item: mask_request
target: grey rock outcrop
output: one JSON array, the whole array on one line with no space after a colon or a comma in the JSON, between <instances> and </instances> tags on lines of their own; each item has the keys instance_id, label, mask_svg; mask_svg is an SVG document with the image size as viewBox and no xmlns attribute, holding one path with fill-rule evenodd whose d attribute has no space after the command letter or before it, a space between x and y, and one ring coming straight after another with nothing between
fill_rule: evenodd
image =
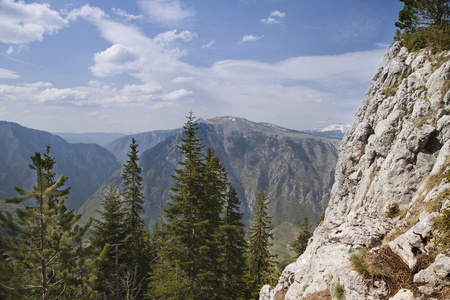
<instances>
[{"instance_id":1,"label":"grey rock outcrop","mask_svg":"<svg viewBox=\"0 0 450 300\"><path fill-rule=\"evenodd\" d=\"M429 295L440 291L444 286L448 286L450 283L448 276L450 273L450 257L443 254L439 254L436 258L434 262L427 268L418 272L414 277L414 282L419 285L418 289L424 294Z\"/></svg>"},{"instance_id":2,"label":"grey rock outcrop","mask_svg":"<svg viewBox=\"0 0 450 300\"><path fill-rule=\"evenodd\" d=\"M449 189L449 185L437 180L450 163L450 93L448 89L450 77L450 52L441 53L431 58L431 52L410 53L396 43L387 50L379 71L370 84L359 109L352 127L345 136L341 145L331 197L324 220L315 231L304 254L284 270L275 289L266 287L262 290L260 299L278 299L281 294L286 299L302 299L320 291L327 290L333 295L333 288L338 284L345 287L345 299L403 299L403 294L408 294L409 299L415 299L412 291L392 291L383 280L374 281L365 278L352 268L351 257L358 249L377 247L389 247L411 268L417 265L417 254L431 251L431 239L434 229L433 224L439 213L422 213L425 202L437 203L440 196ZM449 257L445 255L428 268L417 273L416 285L421 285L421 293L442 287L446 280L429 280L447 266ZM403 217L387 216L389 207L398 206L403 213ZM382 241L386 236L396 232L400 232L388 245Z\"/></svg>"}]
</instances>

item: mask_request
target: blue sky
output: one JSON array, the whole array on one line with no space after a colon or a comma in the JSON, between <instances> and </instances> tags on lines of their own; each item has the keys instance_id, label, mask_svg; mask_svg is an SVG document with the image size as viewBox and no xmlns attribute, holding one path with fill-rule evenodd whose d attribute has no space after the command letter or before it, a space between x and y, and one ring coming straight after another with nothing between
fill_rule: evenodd
<instances>
[{"instance_id":1,"label":"blue sky","mask_svg":"<svg viewBox=\"0 0 450 300\"><path fill-rule=\"evenodd\" d=\"M351 123L371 78L375 75L387 46L392 43L401 2L394 0L130 0L87 1L69 0L26 1L0 0L0 120L12 121L28 127L54 132L138 132L181 127L190 109L196 117L207 118L230 115L300 130L324 127L336 123Z\"/></svg>"}]
</instances>

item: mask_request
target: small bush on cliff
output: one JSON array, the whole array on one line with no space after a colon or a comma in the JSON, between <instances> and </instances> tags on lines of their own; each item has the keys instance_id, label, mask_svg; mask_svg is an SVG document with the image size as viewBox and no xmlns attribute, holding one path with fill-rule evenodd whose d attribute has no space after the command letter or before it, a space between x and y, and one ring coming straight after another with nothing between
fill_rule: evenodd
<instances>
[{"instance_id":1,"label":"small bush on cliff","mask_svg":"<svg viewBox=\"0 0 450 300\"><path fill-rule=\"evenodd\" d=\"M386 214L388 218L393 218L399 215L400 213L400 209L398 204L397 203L393 203L388 206Z\"/></svg>"},{"instance_id":2,"label":"small bush on cliff","mask_svg":"<svg viewBox=\"0 0 450 300\"><path fill-rule=\"evenodd\" d=\"M344 299L345 291L345 290L344 286L338 283L334 288L334 291L333 296L337 299L339 300Z\"/></svg>"}]
</instances>

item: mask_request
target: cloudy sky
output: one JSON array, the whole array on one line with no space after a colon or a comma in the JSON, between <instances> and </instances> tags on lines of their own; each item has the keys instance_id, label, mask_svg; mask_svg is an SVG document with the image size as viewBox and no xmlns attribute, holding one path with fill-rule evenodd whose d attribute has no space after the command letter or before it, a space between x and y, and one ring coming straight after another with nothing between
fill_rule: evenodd
<instances>
[{"instance_id":1,"label":"cloudy sky","mask_svg":"<svg viewBox=\"0 0 450 300\"><path fill-rule=\"evenodd\" d=\"M392 42L395 31L394 23L403 4L395 0L113 0L104 1L84 0L59 0L25 1L0 0L0 120L15 122L27 127L54 132L138 132L181 127L190 109L198 117L236 116L300 130L324 127L336 123L351 123L370 80L376 72L386 48Z\"/></svg>"}]
</instances>

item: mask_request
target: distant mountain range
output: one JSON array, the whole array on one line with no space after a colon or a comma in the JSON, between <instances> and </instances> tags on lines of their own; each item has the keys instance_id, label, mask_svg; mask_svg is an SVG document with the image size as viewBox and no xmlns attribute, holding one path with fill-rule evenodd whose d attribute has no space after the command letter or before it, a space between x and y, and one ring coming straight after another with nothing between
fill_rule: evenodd
<instances>
[{"instance_id":1,"label":"distant mountain range","mask_svg":"<svg viewBox=\"0 0 450 300\"><path fill-rule=\"evenodd\" d=\"M78 209L115 171L121 167L112 153L97 144L72 144L60 137L47 132L27 128L15 123L0 121L0 198L3 199L17 195L13 188L17 186L30 190L36 181L36 175L28 166L31 162L30 157L36 152L45 153L47 144L51 146L50 154L56 159L55 170L59 176L63 174L68 177L67 186L71 186L70 198L65 203L70 208Z\"/></svg>"},{"instance_id":2,"label":"distant mountain range","mask_svg":"<svg viewBox=\"0 0 450 300\"><path fill-rule=\"evenodd\" d=\"M342 138L345 134L351 127L351 125L347 124L334 124L321 129L307 130L304 132L319 136L331 137Z\"/></svg>"},{"instance_id":3,"label":"distant mountain range","mask_svg":"<svg viewBox=\"0 0 450 300\"><path fill-rule=\"evenodd\" d=\"M59 133L55 132L54 134L59 136L66 140L67 142L72 143L94 143L103 146L119 138L126 136L126 134L122 133Z\"/></svg>"},{"instance_id":4,"label":"distant mountain range","mask_svg":"<svg viewBox=\"0 0 450 300\"><path fill-rule=\"evenodd\" d=\"M251 210L260 186L266 189L269 200L269 212L273 217L272 222L274 226L286 221L296 225L307 215L314 222L326 206L331 188L340 139L316 136L266 123L256 123L245 119L232 117L220 117L206 120L202 119L198 120L199 134L206 146L212 146L227 169L229 178L238 193L242 203L241 209L245 220L251 219ZM120 138L107 146L123 162L131 140L133 136L139 145L140 155L140 165L143 169L146 221L152 222L157 220L161 209L169 200L168 190L173 183L173 176L178 161L182 159L178 146L181 142L182 129L169 131L151 132ZM94 215L100 204L102 189L101 189L79 209L85 216ZM109 181L117 184L121 182L120 172L116 172Z\"/></svg>"},{"instance_id":5,"label":"distant mountain range","mask_svg":"<svg viewBox=\"0 0 450 300\"><path fill-rule=\"evenodd\" d=\"M297 226L307 215L313 223L326 206L334 176L334 171L340 139L319 136L289 129L266 123L256 123L245 119L232 117L220 117L206 120L199 119L199 134L206 146L212 146L227 169L229 178L237 191L242 203L241 210L247 223L251 218L251 211L258 191L261 186L266 190L269 201L269 211L274 226L287 222ZM34 152L39 151L44 152L47 144L52 146L51 154L56 158L55 170L59 174L63 174L69 177L68 185L72 187L67 206L78 209L85 217L94 216L99 208L103 189L110 182L121 184L120 174L133 137L137 140L140 157L139 163L143 170L145 202L145 218L149 223L157 220L161 210L170 200L168 192L173 182L174 171L182 157L177 146L181 143L182 129L153 131L120 137L108 143L103 147L95 144L69 143L59 136L46 132L26 128L14 123L0 122L0 197L5 198L15 195L13 189L15 185L31 189L35 179L34 174L27 167Z\"/></svg>"}]
</instances>

